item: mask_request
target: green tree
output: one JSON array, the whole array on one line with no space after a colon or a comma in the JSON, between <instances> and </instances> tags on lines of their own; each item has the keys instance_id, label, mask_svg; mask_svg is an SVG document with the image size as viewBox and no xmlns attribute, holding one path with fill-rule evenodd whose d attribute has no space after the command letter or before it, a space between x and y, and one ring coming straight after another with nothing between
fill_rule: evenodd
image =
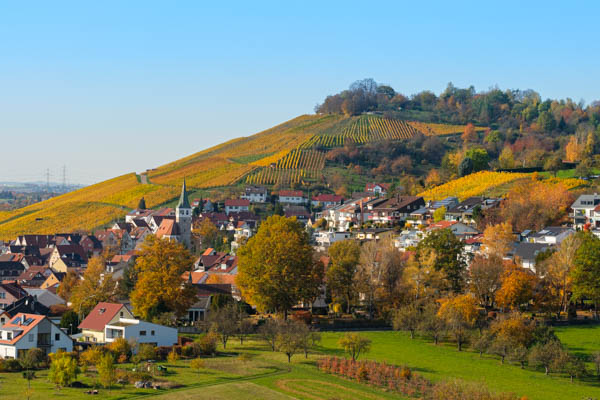
<instances>
[{"instance_id":1,"label":"green tree","mask_svg":"<svg viewBox=\"0 0 600 400\"><path fill-rule=\"evenodd\" d=\"M48 375L48 379L59 389L63 387L70 386L72 382L76 380L80 371L76 359L65 353L56 353L53 357Z\"/></svg>"},{"instance_id":2,"label":"green tree","mask_svg":"<svg viewBox=\"0 0 600 400\"><path fill-rule=\"evenodd\" d=\"M68 310L61 316L60 327L66 329L69 335L78 333L79 318L76 312L72 310Z\"/></svg>"},{"instance_id":3,"label":"green tree","mask_svg":"<svg viewBox=\"0 0 600 400\"><path fill-rule=\"evenodd\" d=\"M559 341L550 341L544 344L537 344L530 351L528 360L530 365L536 367L543 367L547 376L550 371L556 369L557 361L560 361L564 356L565 351Z\"/></svg>"},{"instance_id":4,"label":"green tree","mask_svg":"<svg viewBox=\"0 0 600 400\"><path fill-rule=\"evenodd\" d=\"M137 208L142 210L146 209L146 203L144 197L142 197L139 202Z\"/></svg>"},{"instance_id":5,"label":"green tree","mask_svg":"<svg viewBox=\"0 0 600 400\"><path fill-rule=\"evenodd\" d=\"M470 149L465 153L465 157L471 159L473 167L471 172L475 172L487 169L489 161L489 156L486 150L482 148L475 147Z\"/></svg>"},{"instance_id":6,"label":"green tree","mask_svg":"<svg viewBox=\"0 0 600 400\"><path fill-rule=\"evenodd\" d=\"M421 318L419 322L418 329L420 332L431 337L434 341L434 344L438 344L440 339L444 336L446 328L444 320L438 316L438 307L435 303L431 302L423 307L421 314Z\"/></svg>"},{"instance_id":7,"label":"green tree","mask_svg":"<svg viewBox=\"0 0 600 400\"><path fill-rule=\"evenodd\" d=\"M344 350L344 351L350 355L353 361L359 358L360 354L364 354L369 352L371 347L371 340L357 333L351 333L349 332L339 339L339 344Z\"/></svg>"},{"instance_id":8,"label":"green tree","mask_svg":"<svg viewBox=\"0 0 600 400\"><path fill-rule=\"evenodd\" d=\"M433 265L436 271L443 271L451 287L454 292L460 292L464 284L464 278L466 265L463 256L463 250L464 244L454 235L450 229L438 229L430 233L418 244L416 256L419 261L422 257L433 253L435 257Z\"/></svg>"},{"instance_id":9,"label":"green tree","mask_svg":"<svg viewBox=\"0 0 600 400\"><path fill-rule=\"evenodd\" d=\"M463 159L458 166L458 173L459 177L463 177L468 175L472 173L474 169L473 162L472 158L467 157L463 158Z\"/></svg>"},{"instance_id":10,"label":"green tree","mask_svg":"<svg viewBox=\"0 0 600 400\"><path fill-rule=\"evenodd\" d=\"M116 370L112 354L106 352L100 359L97 365L97 368L100 382L103 386L109 390L109 394L112 386L116 381Z\"/></svg>"},{"instance_id":11,"label":"green tree","mask_svg":"<svg viewBox=\"0 0 600 400\"><path fill-rule=\"evenodd\" d=\"M196 358L192 360L191 359L190 366L191 368L196 370L197 373L199 373L201 369L203 369L205 365L204 361L200 358Z\"/></svg>"},{"instance_id":12,"label":"green tree","mask_svg":"<svg viewBox=\"0 0 600 400\"><path fill-rule=\"evenodd\" d=\"M356 292L353 284L353 280L360 257L360 246L356 241L350 240L345 240L333 243L330 247L328 251L330 259L330 263L326 273L328 289L332 296L334 302L342 303L346 303L346 312L350 314L350 307Z\"/></svg>"},{"instance_id":13,"label":"green tree","mask_svg":"<svg viewBox=\"0 0 600 400\"><path fill-rule=\"evenodd\" d=\"M246 300L260 311L272 310L283 313L286 320L288 311L301 301L314 298L319 293L323 278L323 265L313 257L313 249L303 225L294 218L289 218L273 215L262 223L258 231L239 251L237 284Z\"/></svg>"},{"instance_id":14,"label":"green tree","mask_svg":"<svg viewBox=\"0 0 600 400\"><path fill-rule=\"evenodd\" d=\"M135 266L138 276L134 289L130 296L131 302L137 314L147 321L164 312L171 311L175 312L178 316L182 316L195 301L196 297L195 289L186 282L182 282L181 275L190 269L194 259L188 250L180 243L159 239L150 234L144 243L139 256L136 260Z\"/></svg>"},{"instance_id":15,"label":"green tree","mask_svg":"<svg viewBox=\"0 0 600 400\"><path fill-rule=\"evenodd\" d=\"M571 272L573 292L573 299L576 300L587 298L593 301L595 319L598 315L597 308L600 303L600 240L593 233L578 233L581 239L581 243L575 254L574 267Z\"/></svg>"}]
</instances>

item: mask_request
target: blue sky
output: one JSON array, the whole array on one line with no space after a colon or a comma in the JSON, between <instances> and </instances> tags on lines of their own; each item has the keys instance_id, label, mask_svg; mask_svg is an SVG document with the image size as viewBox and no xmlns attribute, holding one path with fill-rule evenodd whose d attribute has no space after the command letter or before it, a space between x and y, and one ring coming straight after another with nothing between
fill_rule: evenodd
<instances>
[{"instance_id":1,"label":"blue sky","mask_svg":"<svg viewBox=\"0 0 600 400\"><path fill-rule=\"evenodd\" d=\"M31 181L42 179L47 167L58 181L64 164L69 182L92 183L124 173L154 167L235 137L246 136L312 110L325 96L347 87L352 81L369 77L392 86L399 92L409 95L427 88L439 94L451 80L459 88L473 84L478 91L494 86L536 90L545 98L571 98L588 102L599 99L600 33L596 19L600 12L600 3L591 2L323 2L206 2L194 1L157 2L147 1L95 2L68 1L0 2L0 140L0 181L11 180Z\"/></svg>"}]
</instances>

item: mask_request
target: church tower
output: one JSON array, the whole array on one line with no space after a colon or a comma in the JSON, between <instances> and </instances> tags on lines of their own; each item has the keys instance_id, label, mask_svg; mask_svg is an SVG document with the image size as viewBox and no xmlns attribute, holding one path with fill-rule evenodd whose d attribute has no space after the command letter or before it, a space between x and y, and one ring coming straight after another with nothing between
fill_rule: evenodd
<instances>
[{"instance_id":1,"label":"church tower","mask_svg":"<svg viewBox=\"0 0 600 400\"><path fill-rule=\"evenodd\" d=\"M178 226L181 239L181 242L189 249L191 245L191 237L192 215L192 209L189 203L186 188L186 183L184 178L179 202L176 208L176 222Z\"/></svg>"}]
</instances>

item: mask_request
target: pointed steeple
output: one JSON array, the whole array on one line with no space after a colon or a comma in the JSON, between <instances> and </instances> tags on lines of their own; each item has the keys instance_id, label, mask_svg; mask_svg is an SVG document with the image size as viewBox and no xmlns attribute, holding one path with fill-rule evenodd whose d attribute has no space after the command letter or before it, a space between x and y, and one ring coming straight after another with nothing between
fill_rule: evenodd
<instances>
[{"instance_id":1,"label":"pointed steeple","mask_svg":"<svg viewBox=\"0 0 600 400\"><path fill-rule=\"evenodd\" d=\"M186 183L185 178L184 178L179 202L177 206L177 208L185 208L190 209L191 207L189 203L186 188Z\"/></svg>"}]
</instances>

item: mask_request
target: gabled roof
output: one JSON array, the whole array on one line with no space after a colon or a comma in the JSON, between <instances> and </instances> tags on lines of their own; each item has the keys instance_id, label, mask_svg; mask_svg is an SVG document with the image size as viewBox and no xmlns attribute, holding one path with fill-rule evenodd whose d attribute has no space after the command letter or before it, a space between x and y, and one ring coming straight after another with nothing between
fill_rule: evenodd
<instances>
[{"instance_id":1,"label":"gabled roof","mask_svg":"<svg viewBox=\"0 0 600 400\"><path fill-rule=\"evenodd\" d=\"M389 190L389 184L383 183L367 183L365 187L365 191L367 192L371 192L378 186L385 190L385 191Z\"/></svg>"},{"instance_id":2,"label":"gabled roof","mask_svg":"<svg viewBox=\"0 0 600 400\"><path fill-rule=\"evenodd\" d=\"M342 196L340 196L332 194L320 194L316 196L313 196L312 200L318 202L326 202L339 203L343 200Z\"/></svg>"},{"instance_id":3,"label":"gabled roof","mask_svg":"<svg viewBox=\"0 0 600 400\"><path fill-rule=\"evenodd\" d=\"M10 340L0 340L0 344L4 344L13 345L22 339L22 338L26 337L28 332L30 331L42 321L46 318L44 315L29 314L23 313L18 313L8 322L4 324L0 330L9 330L13 331L13 338Z\"/></svg>"},{"instance_id":4,"label":"gabled roof","mask_svg":"<svg viewBox=\"0 0 600 400\"><path fill-rule=\"evenodd\" d=\"M175 220L171 219L163 219L156 233L156 237L161 238L165 236L177 236L180 234L178 225Z\"/></svg>"},{"instance_id":5,"label":"gabled roof","mask_svg":"<svg viewBox=\"0 0 600 400\"><path fill-rule=\"evenodd\" d=\"M227 207L236 206L240 207L241 206L246 206L246 207L250 205L250 201L246 199L226 199L225 202L225 206Z\"/></svg>"},{"instance_id":6,"label":"gabled roof","mask_svg":"<svg viewBox=\"0 0 600 400\"><path fill-rule=\"evenodd\" d=\"M25 296L27 296L27 292L18 284L14 282L0 282L0 287L14 297L14 298L19 299Z\"/></svg>"},{"instance_id":7,"label":"gabled roof","mask_svg":"<svg viewBox=\"0 0 600 400\"><path fill-rule=\"evenodd\" d=\"M298 190L283 190L279 191L279 197L304 197L303 192Z\"/></svg>"},{"instance_id":8,"label":"gabled roof","mask_svg":"<svg viewBox=\"0 0 600 400\"><path fill-rule=\"evenodd\" d=\"M19 299L11 304L4 309L8 314L13 316L19 313L29 313L43 315L48 315L50 311L48 307L39 302L35 297L26 293L26 296Z\"/></svg>"},{"instance_id":9,"label":"gabled roof","mask_svg":"<svg viewBox=\"0 0 600 400\"><path fill-rule=\"evenodd\" d=\"M96 331L103 331L105 326L125 307L123 304L115 303L99 302L94 308L80 324L78 328Z\"/></svg>"}]
</instances>

